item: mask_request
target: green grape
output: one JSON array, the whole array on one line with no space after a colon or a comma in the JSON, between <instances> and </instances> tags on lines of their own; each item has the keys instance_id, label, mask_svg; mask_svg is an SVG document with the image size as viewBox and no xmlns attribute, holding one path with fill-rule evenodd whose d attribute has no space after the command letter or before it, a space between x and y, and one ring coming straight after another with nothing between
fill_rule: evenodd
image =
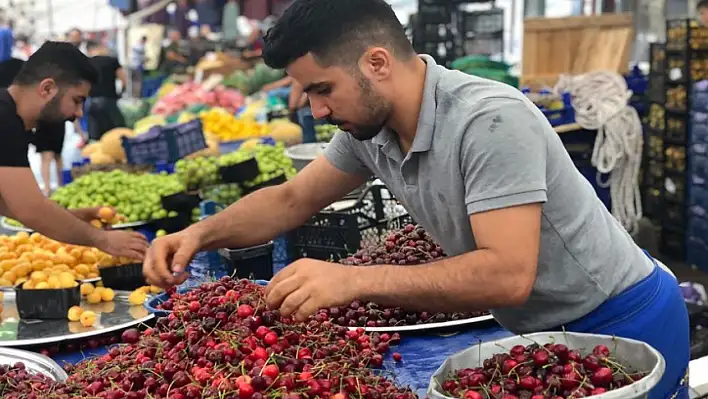
<instances>
[{"instance_id":1,"label":"green grape","mask_svg":"<svg viewBox=\"0 0 708 399\"><path fill-rule=\"evenodd\" d=\"M58 189L52 194L51 199L66 208L71 209L109 205L115 207L118 213L126 217L129 222L153 220L166 217L170 214L162 208L161 197L185 191L185 185L181 183L176 175L160 174L137 174L129 173L119 170L114 170L109 172L91 172Z\"/></svg>"}]
</instances>

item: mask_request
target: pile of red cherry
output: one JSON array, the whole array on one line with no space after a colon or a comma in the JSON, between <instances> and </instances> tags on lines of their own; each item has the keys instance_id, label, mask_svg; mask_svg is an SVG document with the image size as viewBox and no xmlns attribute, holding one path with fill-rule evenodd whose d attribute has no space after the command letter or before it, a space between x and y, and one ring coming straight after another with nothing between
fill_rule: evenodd
<instances>
[{"instance_id":1,"label":"pile of red cherry","mask_svg":"<svg viewBox=\"0 0 708 399\"><path fill-rule=\"evenodd\" d=\"M547 344L543 346L533 344L528 346L516 345L507 353L497 354L483 362L482 367L461 369L451 373L441 385L445 395L457 398L470 399L573 399L602 394L636 382L646 375L621 364L612 354L606 345L597 345L589 355L583 356L579 350L571 350L564 344Z\"/></svg>"},{"instance_id":2,"label":"pile of red cherry","mask_svg":"<svg viewBox=\"0 0 708 399\"><path fill-rule=\"evenodd\" d=\"M446 256L442 249L425 229L418 225L408 224L403 229L390 232L380 246L361 249L351 256L338 262L347 265L363 266L381 264L408 265L418 265L434 261ZM322 309L316 317L320 320L328 319L339 325L351 327L387 327L435 323L439 323L482 316L489 312L455 313L408 312L399 307L383 307L371 302L355 301L348 305L336 308Z\"/></svg>"},{"instance_id":3,"label":"pile of red cherry","mask_svg":"<svg viewBox=\"0 0 708 399\"><path fill-rule=\"evenodd\" d=\"M64 399L80 397L114 399L302 399L315 397L339 399L357 398L374 399L412 399L416 396L408 389L396 386L393 381L373 369L383 365L383 354L401 339L397 335L379 334L366 335L362 329L352 330L326 322L297 323L265 307L263 288L248 281L223 278L217 282L203 284L198 289L182 295L172 294L172 313L157 320L155 327L141 332L134 329L125 331L122 336L124 344L111 348L106 355L71 366L65 367L71 378L64 384L53 384L43 379L36 381L24 374L0 373L0 396L4 399Z\"/></svg>"}]
</instances>

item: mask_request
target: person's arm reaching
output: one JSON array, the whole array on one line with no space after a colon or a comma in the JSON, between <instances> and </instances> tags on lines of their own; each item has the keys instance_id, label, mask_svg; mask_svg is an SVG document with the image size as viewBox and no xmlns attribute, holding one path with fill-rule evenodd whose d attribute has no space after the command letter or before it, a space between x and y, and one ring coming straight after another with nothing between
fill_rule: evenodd
<instances>
[{"instance_id":1,"label":"person's arm reaching","mask_svg":"<svg viewBox=\"0 0 708 399\"><path fill-rule=\"evenodd\" d=\"M444 312L485 310L498 307L518 306L526 302L536 280L541 231L542 205L546 200L546 127L523 101L509 99L489 99L468 126L466 135L460 144L461 152L460 170L465 184L465 201L477 249L461 255L418 266L400 266L392 265L353 267L306 259L295 262L276 275L266 289L268 306L279 308L284 315L294 314L301 321L321 308L343 304L355 299L395 305L411 310L426 310Z\"/></svg>"},{"instance_id":2,"label":"person's arm reaching","mask_svg":"<svg viewBox=\"0 0 708 399\"><path fill-rule=\"evenodd\" d=\"M113 255L128 257L132 259L142 259L147 248L147 244L144 238L139 233L113 232L102 231L79 219L43 195L39 189L30 168L26 167L0 167L0 193L5 207L10 215L27 227L58 241L79 245L96 247Z\"/></svg>"},{"instance_id":3,"label":"person's arm reaching","mask_svg":"<svg viewBox=\"0 0 708 399\"><path fill-rule=\"evenodd\" d=\"M353 174L343 172L324 157L320 156L312 162L291 180L281 185L259 190L243 198L226 209L178 233L157 239L153 242L144 263L144 273L150 283L163 287L180 284L187 276L176 277L172 274L182 272L196 252L200 250L223 248L241 248L261 244L301 225L317 212L328 205L342 198L347 194L364 183L368 173L363 165L357 164L361 173ZM333 139L334 147L346 154L346 149L337 147L337 141Z\"/></svg>"},{"instance_id":4,"label":"person's arm reaching","mask_svg":"<svg viewBox=\"0 0 708 399\"><path fill-rule=\"evenodd\" d=\"M285 76L285 77L274 82L264 85L261 89L261 91L266 92L281 88L286 87L292 84L293 80L291 76Z\"/></svg>"},{"instance_id":5,"label":"person's arm reaching","mask_svg":"<svg viewBox=\"0 0 708 399\"><path fill-rule=\"evenodd\" d=\"M127 73L125 69L119 65L118 64L118 68L116 70L116 77L121 83L121 87L123 92L125 91L128 86L128 78Z\"/></svg>"}]
</instances>

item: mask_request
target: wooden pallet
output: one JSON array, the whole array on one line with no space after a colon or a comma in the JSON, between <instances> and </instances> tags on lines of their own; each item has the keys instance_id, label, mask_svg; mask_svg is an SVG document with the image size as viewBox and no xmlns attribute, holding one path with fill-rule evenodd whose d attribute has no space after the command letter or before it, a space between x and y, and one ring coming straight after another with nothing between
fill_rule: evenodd
<instances>
[{"instance_id":1,"label":"wooden pallet","mask_svg":"<svg viewBox=\"0 0 708 399\"><path fill-rule=\"evenodd\" d=\"M594 71L603 70L625 73L628 69L634 35L633 23L631 14L607 14L596 16L579 16L563 18L527 18L524 22L522 78L519 83L524 86L554 86L560 74L576 75Z\"/></svg>"}]
</instances>

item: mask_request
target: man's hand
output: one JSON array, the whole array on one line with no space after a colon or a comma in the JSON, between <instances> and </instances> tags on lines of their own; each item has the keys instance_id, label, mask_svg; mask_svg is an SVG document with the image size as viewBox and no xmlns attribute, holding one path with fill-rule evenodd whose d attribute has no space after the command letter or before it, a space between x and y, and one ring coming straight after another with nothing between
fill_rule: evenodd
<instances>
[{"instance_id":1,"label":"man's hand","mask_svg":"<svg viewBox=\"0 0 708 399\"><path fill-rule=\"evenodd\" d=\"M102 251L117 257L124 257L142 261L148 248L148 244L146 238L141 234L136 232L122 231L107 231L95 230L99 236L96 242L96 247Z\"/></svg>"},{"instance_id":2,"label":"man's hand","mask_svg":"<svg viewBox=\"0 0 708 399\"><path fill-rule=\"evenodd\" d=\"M274 308L280 308L281 314L288 316L293 315L297 321L303 321L320 309L345 304L357 299L362 285L357 277L360 268L340 265L333 263L310 259L300 259L285 268L274 277L266 288L266 300L269 307Z\"/></svg>"},{"instance_id":3,"label":"man's hand","mask_svg":"<svg viewBox=\"0 0 708 399\"><path fill-rule=\"evenodd\" d=\"M98 211L103 208L107 208L112 209L114 214L116 214L115 208L111 207L101 206L103 207L98 207L82 208L70 210L70 212L80 219L86 222L90 222L93 220L101 220L101 217Z\"/></svg>"},{"instance_id":4,"label":"man's hand","mask_svg":"<svg viewBox=\"0 0 708 399\"><path fill-rule=\"evenodd\" d=\"M196 253L200 250L201 246L198 235L188 230L185 230L180 232L162 237L153 241L143 264L143 273L150 284L158 286L165 289L182 283L189 277L184 272L187 266Z\"/></svg>"}]
</instances>

